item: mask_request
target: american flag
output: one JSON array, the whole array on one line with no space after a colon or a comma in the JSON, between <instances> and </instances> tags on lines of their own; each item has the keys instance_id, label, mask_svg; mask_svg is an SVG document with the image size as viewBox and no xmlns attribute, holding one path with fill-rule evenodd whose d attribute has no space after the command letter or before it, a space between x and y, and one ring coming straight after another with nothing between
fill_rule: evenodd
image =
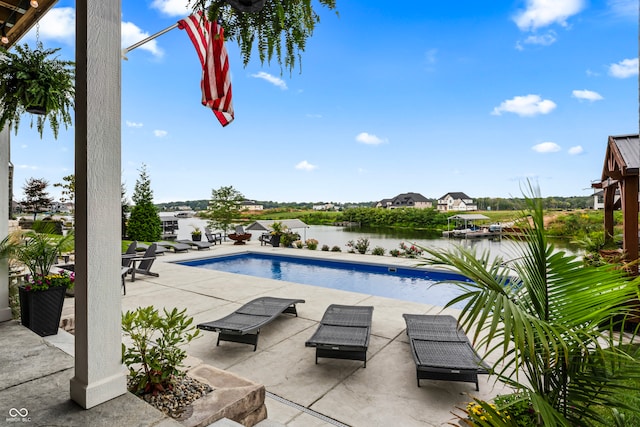
<instances>
[{"instance_id":1,"label":"american flag","mask_svg":"<svg viewBox=\"0 0 640 427\"><path fill-rule=\"evenodd\" d=\"M234 113L232 101L232 92L227 51L224 44L223 28L215 22L209 22L204 14L199 13L178 21L178 28L186 30L198 54L203 69L201 82L202 96L202 104L212 109L222 126L226 126L234 120Z\"/></svg>"}]
</instances>

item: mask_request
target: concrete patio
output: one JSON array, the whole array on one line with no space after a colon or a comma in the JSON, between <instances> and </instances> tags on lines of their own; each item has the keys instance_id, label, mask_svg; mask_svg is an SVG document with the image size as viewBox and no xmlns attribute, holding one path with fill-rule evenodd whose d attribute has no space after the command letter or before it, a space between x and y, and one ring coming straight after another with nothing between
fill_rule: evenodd
<instances>
[{"instance_id":1,"label":"concrete patio","mask_svg":"<svg viewBox=\"0 0 640 427\"><path fill-rule=\"evenodd\" d=\"M443 311L440 307L350 292L273 280L257 278L177 265L175 261L214 256L242 251L269 252L302 256L340 259L389 265L415 265L415 260L341 253L262 247L256 241L240 247L227 242L207 250L160 256L152 268L160 277L138 275L135 282L127 281L127 295L122 297L122 310L130 310L144 306L186 309L196 323L218 319L256 297L267 296L305 299L306 303L298 305L299 318L283 315L261 331L257 351L248 345L226 342L216 347L217 334L205 331L187 347L189 367L194 367L204 363L266 386L268 420L289 426L321 426L338 425L361 426L438 426L456 422L456 407L464 407L475 395L485 400L508 391L491 376L480 376L480 392L470 383L422 380L420 389L416 386L415 367L405 332L403 313L434 314ZM40 362L24 364L25 354L32 350L10 334L0 333L0 345L13 354L3 372L20 372L20 381L0 382L0 406L14 407L22 402L11 403L12 387L31 388L27 395L37 396L45 376L62 374L56 397L49 402L68 414L66 425L95 425L81 422L91 412L123 412L123 405L112 402L123 400L128 412L138 414L136 425L175 425L171 419L142 416L150 407L129 394L87 411L73 408L68 396L68 379L71 375L62 366L59 373L40 373ZM366 369L360 361L321 359L315 365L315 350L303 345L315 330L327 306L333 303L374 306L371 336ZM72 335L61 333L49 340L73 353ZM73 313L73 298L68 298L65 304L65 313ZM35 346L44 341L34 334ZM32 420L37 425L46 420ZM446 311L457 316L454 309Z\"/></svg>"}]
</instances>

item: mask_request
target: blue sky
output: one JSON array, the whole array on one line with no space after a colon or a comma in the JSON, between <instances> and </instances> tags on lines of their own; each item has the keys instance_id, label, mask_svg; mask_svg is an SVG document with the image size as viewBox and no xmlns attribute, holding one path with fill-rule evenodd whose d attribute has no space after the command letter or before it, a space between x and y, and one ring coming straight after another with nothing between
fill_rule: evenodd
<instances>
[{"instance_id":1,"label":"blue sky","mask_svg":"<svg viewBox=\"0 0 640 427\"><path fill-rule=\"evenodd\" d=\"M200 104L200 64L186 32L176 29L129 53L122 63L122 178L130 197L142 164L147 165L156 202L209 199L212 189L231 185L250 199L281 201L341 202L378 200L406 192L418 192L431 199L460 190L472 197L519 197L527 179L538 183L544 196L575 196L591 194L590 183L601 175L608 135L638 133L638 4L636 0L411 1L404 8L384 0L337 0L339 15L317 6L322 19L302 56L302 70L282 73L277 63L261 65L256 56L245 69L236 44L227 42L231 70L235 121L223 129L209 110ZM12 135L11 157L15 167L15 198L20 201L25 180L45 177L52 185L73 171L73 129L62 130L57 141L47 132L42 141L24 116L18 135ZM187 0L122 0L122 46L128 46L188 15ZM74 1L61 0L39 25L39 37L46 47L61 47L60 58L74 59ZM21 41L35 44L35 28ZM52 196L59 197L58 188L49 187Z\"/></svg>"}]
</instances>

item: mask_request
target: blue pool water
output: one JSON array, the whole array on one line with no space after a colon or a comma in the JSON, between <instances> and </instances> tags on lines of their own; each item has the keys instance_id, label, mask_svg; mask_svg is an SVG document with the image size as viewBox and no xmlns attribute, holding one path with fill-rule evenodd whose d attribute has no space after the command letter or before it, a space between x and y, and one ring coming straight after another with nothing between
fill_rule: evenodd
<instances>
[{"instance_id":1,"label":"blue pool water","mask_svg":"<svg viewBox=\"0 0 640 427\"><path fill-rule=\"evenodd\" d=\"M432 287L436 282L444 280L465 280L461 276L444 272L438 272L415 268L394 267L283 256L277 256L262 254L241 254L182 262L178 264L208 269L324 287L441 306L461 293L458 287L448 284L440 284Z\"/></svg>"}]
</instances>

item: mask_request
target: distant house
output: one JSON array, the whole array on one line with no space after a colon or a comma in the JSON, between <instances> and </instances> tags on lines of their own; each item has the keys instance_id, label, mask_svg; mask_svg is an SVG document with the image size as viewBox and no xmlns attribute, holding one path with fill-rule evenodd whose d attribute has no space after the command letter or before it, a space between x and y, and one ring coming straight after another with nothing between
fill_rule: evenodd
<instances>
[{"instance_id":1,"label":"distant house","mask_svg":"<svg viewBox=\"0 0 640 427\"><path fill-rule=\"evenodd\" d=\"M438 211L477 211L478 209L476 204L474 204L473 199L468 196L462 192L452 192L446 194L438 199L437 208Z\"/></svg>"},{"instance_id":2,"label":"distant house","mask_svg":"<svg viewBox=\"0 0 640 427\"><path fill-rule=\"evenodd\" d=\"M240 204L240 210L245 210L254 211L263 210L263 206L262 204L258 204L256 201L252 200L243 200Z\"/></svg>"},{"instance_id":3,"label":"distant house","mask_svg":"<svg viewBox=\"0 0 640 427\"><path fill-rule=\"evenodd\" d=\"M604 192L605 191L602 190L594 192L593 197L593 209L596 210L604 209L605 205L604 200ZM621 207L620 197L620 193L619 189L616 189L614 197L614 201L613 205L614 209L620 209Z\"/></svg>"},{"instance_id":4,"label":"distant house","mask_svg":"<svg viewBox=\"0 0 640 427\"><path fill-rule=\"evenodd\" d=\"M383 199L376 203L374 207L391 209L406 208L414 208L423 209L432 207L432 202L419 193L410 192L397 195L396 197L388 199Z\"/></svg>"},{"instance_id":5,"label":"distant house","mask_svg":"<svg viewBox=\"0 0 640 427\"><path fill-rule=\"evenodd\" d=\"M326 211L333 210L334 208L334 204L330 203L322 203L324 204L313 205L313 210L320 211Z\"/></svg>"}]
</instances>

